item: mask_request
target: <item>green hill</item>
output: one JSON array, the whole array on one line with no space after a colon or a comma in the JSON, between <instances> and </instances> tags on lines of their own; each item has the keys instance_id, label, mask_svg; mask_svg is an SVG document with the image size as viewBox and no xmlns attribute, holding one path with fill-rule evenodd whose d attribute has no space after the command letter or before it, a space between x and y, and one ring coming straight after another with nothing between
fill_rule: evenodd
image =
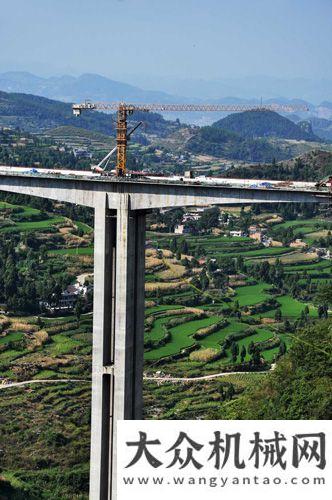
<instances>
[{"instance_id":1,"label":"green hill","mask_svg":"<svg viewBox=\"0 0 332 500\"><path fill-rule=\"evenodd\" d=\"M231 178L252 178L284 180L309 181L319 180L332 175L332 153L327 151L318 150L314 150L299 156L299 157L277 163L263 165L252 165L236 167L227 170L224 176Z\"/></svg>"},{"instance_id":2,"label":"green hill","mask_svg":"<svg viewBox=\"0 0 332 500\"><path fill-rule=\"evenodd\" d=\"M77 127L108 135L115 135L115 119L114 115L98 112L87 112L78 117L73 116L71 104L29 94L13 93L8 93L0 91L0 127L17 127L29 132L40 132L62 126ZM160 115L156 113L148 113L136 112L131 120L135 122L142 120L145 124L145 133L150 134L156 134L162 136L172 132L180 126L177 122L171 122L166 120Z\"/></svg>"},{"instance_id":3,"label":"green hill","mask_svg":"<svg viewBox=\"0 0 332 500\"><path fill-rule=\"evenodd\" d=\"M214 123L213 126L236 133L246 138L269 137L273 137L286 139L303 140L319 140L317 136L313 133L309 122L306 122L306 126L301 126L284 117L273 111L266 110L262 111L248 111L232 114Z\"/></svg>"},{"instance_id":4,"label":"green hill","mask_svg":"<svg viewBox=\"0 0 332 500\"><path fill-rule=\"evenodd\" d=\"M273 158L280 160L289 157L283 149L277 145L273 145L264 139L259 139L245 138L234 132L212 126L207 126L200 129L186 144L187 149L194 153L201 154L206 154L225 158L248 161L259 162L268 162L273 160Z\"/></svg>"}]
</instances>

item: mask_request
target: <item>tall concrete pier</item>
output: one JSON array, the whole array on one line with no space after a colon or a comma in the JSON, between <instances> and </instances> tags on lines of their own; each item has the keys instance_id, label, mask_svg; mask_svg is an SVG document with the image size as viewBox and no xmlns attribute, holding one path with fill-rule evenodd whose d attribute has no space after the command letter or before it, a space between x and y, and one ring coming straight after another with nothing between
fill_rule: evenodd
<instances>
[{"instance_id":1,"label":"tall concrete pier","mask_svg":"<svg viewBox=\"0 0 332 500\"><path fill-rule=\"evenodd\" d=\"M95 210L94 296L93 337L92 402L90 498L107 499L111 487L113 491L112 499L116 494L116 449L112 445L116 439L116 421L124 419L142 419L142 389L144 333L144 278L145 240L145 212L140 210L131 211L129 194L121 194L117 210L109 210L106 205L106 196L102 194Z\"/></svg>"},{"instance_id":2,"label":"tall concrete pier","mask_svg":"<svg viewBox=\"0 0 332 500\"><path fill-rule=\"evenodd\" d=\"M15 172L0 166L0 190L52 199L92 207L95 212L94 289L91 444L90 471L90 500L116 500L116 421L124 419L140 419L142 415L142 394L144 327L144 269L145 247L145 213L152 208L228 204L293 202L328 203L330 199L330 192L317 190L313 183L294 183L294 187L268 188L253 187L228 180L207 184L203 182L194 184L184 181L144 179L137 181L93 177L88 178L77 172L70 175L53 175L42 171L37 175Z\"/></svg>"}]
</instances>

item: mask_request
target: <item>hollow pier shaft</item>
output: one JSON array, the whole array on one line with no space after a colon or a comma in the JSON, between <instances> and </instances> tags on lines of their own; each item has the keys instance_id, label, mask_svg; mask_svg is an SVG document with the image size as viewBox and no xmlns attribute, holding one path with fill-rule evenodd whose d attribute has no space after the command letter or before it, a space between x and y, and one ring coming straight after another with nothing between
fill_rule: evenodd
<instances>
[{"instance_id":1,"label":"hollow pier shaft","mask_svg":"<svg viewBox=\"0 0 332 500\"><path fill-rule=\"evenodd\" d=\"M116 421L126 419L142 419L142 389L143 367L144 330L145 216L145 212L140 210L130 211L128 194L122 194L120 198L119 207L115 210L109 210L106 206L106 200L95 207L94 299L92 383L91 448L90 465L90 500L107 500L116 498Z\"/></svg>"}]
</instances>

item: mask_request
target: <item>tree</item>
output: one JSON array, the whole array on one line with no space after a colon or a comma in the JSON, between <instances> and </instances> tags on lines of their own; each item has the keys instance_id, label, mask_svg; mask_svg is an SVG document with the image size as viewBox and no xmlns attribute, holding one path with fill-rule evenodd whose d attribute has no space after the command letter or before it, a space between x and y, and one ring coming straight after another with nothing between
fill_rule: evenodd
<instances>
[{"instance_id":1,"label":"tree","mask_svg":"<svg viewBox=\"0 0 332 500\"><path fill-rule=\"evenodd\" d=\"M288 319L287 318L284 322L284 328L286 332L292 331L291 330L291 325Z\"/></svg>"},{"instance_id":2,"label":"tree","mask_svg":"<svg viewBox=\"0 0 332 500\"><path fill-rule=\"evenodd\" d=\"M4 288L5 296L6 300L10 299L16 294L17 290L18 279L18 275L15 261L11 253L6 260L4 276L3 280L4 282Z\"/></svg>"},{"instance_id":3,"label":"tree","mask_svg":"<svg viewBox=\"0 0 332 500\"><path fill-rule=\"evenodd\" d=\"M245 346L243 345L241 349L241 355L240 353L241 359L241 363L244 363L245 358L247 353L246 350Z\"/></svg>"},{"instance_id":4,"label":"tree","mask_svg":"<svg viewBox=\"0 0 332 500\"><path fill-rule=\"evenodd\" d=\"M208 288L209 282L209 280L205 271L203 270L200 274L199 278L200 280L200 286L202 290L206 290L204 289Z\"/></svg>"},{"instance_id":5,"label":"tree","mask_svg":"<svg viewBox=\"0 0 332 500\"><path fill-rule=\"evenodd\" d=\"M280 322L282 318L282 313L280 308L278 308L277 310L276 308L275 315L275 320L278 322Z\"/></svg>"},{"instance_id":6,"label":"tree","mask_svg":"<svg viewBox=\"0 0 332 500\"><path fill-rule=\"evenodd\" d=\"M278 354L278 358L284 355L285 353L286 355L286 349L287 351L286 345L284 341L281 341L280 344Z\"/></svg>"},{"instance_id":7,"label":"tree","mask_svg":"<svg viewBox=\"0 0 332 500\"><path fill-rule=\"evenodd\" d=\"M170 250L174 253L176 253L177 249L177 241L176 237L175 237L170 240Z\"/></svg>"},{"instance_id":8,"label":"tree","mask_svg":"<svg viewBox=\"0 0 332 500\"><path fill-rule=\"evenodd\" d=\"M237 271L239 272L243 271L245 267L244 263L244 259L241 255L236 258L236 263Z\"/></svg>"},{"instance_id":9,"label":"tree","mask_svg":"<svg viewBox=\"0 0 332 500\"><path fill-rule=\"evenodd\" d=\"M181 239L180 244L179 242L179 247L178 247L180 252L183 254L188 254L188 245L186 241L187 240Z\"/></svg>"},{"instance_id":10,"label":"tree","mask_svg":"<svg viewBox=\"0 0 332 500\"><path fill-rule=\"evenodd\" d=\"M237 342L233 341L231 345L232 361L235 362L236 362L239 352L239 347Z\"/></svg>"},{"instance_id":11,"label":"tree","mask_svg":"<svg viewBox=\"0 0 332 500\"><path fill-rule=\"evenodd\" d=\"M327 319L328 317L328 307L325 305L319 305L318 308L318 313L319 319Z\"/></svg>"},{"instance_id":12,"label":"tree","mask_svg":"<svg viewBox=\"0 0 332 500\"><path fill-rule=\"evenodd\" d=\"M251 363L255 366L259 366L261 363L261 358L260 349L256 346L254 346L251 357Z\"/></svg>"},{"instance_id":13,"label":"tree","mask_svg":"<svg viewBox=\"0 0 332 500\"><path fill-rule=\"evenodd\" d=\"M320 305L324 305L329 307L332 306L332 287L330 283L326 284L323 284L319 286L317 293L315 297L315 303Z\"/></svg>"},{"instance_id":14,"label":"tree","mask_svg":"<svg viewBox=\"0 0 332 500\"><path fill-rule=\"evenodd\" d=\"M235 394L235 390L233 384L230 384L227 389L225 395L225 399L232 400Z\"/></svg>"},{"instance_id":15,"label":"tree","mask_svg":"<svg viewBox=\"0 0 332 500\"><path fill-rule=\"evenodd\" d=\"M77 301L75 305L75 314L77 319L78 327L79 325L81 316L83 309L83 297L80 295L77 300Z\"/></svg>"},{"instance_id":16,"label":"tree","mask_svg":"<svg viewBox=\"0 0 332 500\"><path fill-rule=\"evenodd\" d=\"M254 349L255 346L253 341L252 340L249 344L248 349L248 353L251 354L253 353Z\"/></svg>"}]
</instances>

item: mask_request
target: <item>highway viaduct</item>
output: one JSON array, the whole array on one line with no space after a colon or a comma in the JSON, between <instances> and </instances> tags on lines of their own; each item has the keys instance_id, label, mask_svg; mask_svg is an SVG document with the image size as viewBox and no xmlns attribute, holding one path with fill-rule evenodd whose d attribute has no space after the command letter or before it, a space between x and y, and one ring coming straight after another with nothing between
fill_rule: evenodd
<instances>
[{"instance_id":1,"label":"highway viaduct","mask_svg":"<svg viewBox=\"0 0 332 500\"><path fill-rule=\"evenodd\" d=\"M246 184L209 184L180 181L141 179L136 180L101 177L85 177L78 172L68 175L53 175L39 171L38 175L5 171L5 167L0 167L0 190L87 206L94 209L94 293L93 318L92 399L91 444L90 467L90 500L116 500L116 424L119 419L142 419L142 389L143 367L144 325L145 223L146 212L154 208L237 204L293 202L298 203L328 203L330 196L329 191L318 191L313 184L299 187L268 188L251 187Z\"/></svg>"}]
</instances>

